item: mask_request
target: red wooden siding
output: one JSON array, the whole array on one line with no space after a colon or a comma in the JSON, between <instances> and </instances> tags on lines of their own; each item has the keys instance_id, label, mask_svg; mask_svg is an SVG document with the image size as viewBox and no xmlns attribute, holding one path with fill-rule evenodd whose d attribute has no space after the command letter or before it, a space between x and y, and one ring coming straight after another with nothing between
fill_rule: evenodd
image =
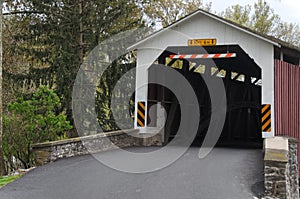
<instances>
[{"instance_id":1,"label":"red wooden siding","mask_svg":"<svg viewBox=\"0 0 300 199\"><path fill-rule=\"evenodd\" d=\"M275 60L275 136L288 136L296 138L300 143L300 67L295 65L290 64L279 60ZM298 146L298 160L300 160L300 154L299 143Z\"/></svg>"}]
</instances>

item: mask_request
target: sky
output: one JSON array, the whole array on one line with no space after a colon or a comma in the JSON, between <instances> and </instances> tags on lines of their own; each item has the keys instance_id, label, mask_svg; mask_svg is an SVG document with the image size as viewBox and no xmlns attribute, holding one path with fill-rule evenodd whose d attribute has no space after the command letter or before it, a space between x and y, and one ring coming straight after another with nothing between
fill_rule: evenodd
<instances>
[{"instance_id":1,"label":"sky","mask_svg":"<svg viewBox=\"0 0 300 199\"><path fill-rule=\"evenodd\" d=\"M283 21L290 22L298 23L300 26L300 0L266 0L274 10L276 14L280 16ZM210 2L212 2L212 10L217 12L218 13L222 11L225 11L227 7L238 4L243 6L249 4L253 6L256 1L257 0L204 0L205 3Z\"/></svg>"}]
</instances>

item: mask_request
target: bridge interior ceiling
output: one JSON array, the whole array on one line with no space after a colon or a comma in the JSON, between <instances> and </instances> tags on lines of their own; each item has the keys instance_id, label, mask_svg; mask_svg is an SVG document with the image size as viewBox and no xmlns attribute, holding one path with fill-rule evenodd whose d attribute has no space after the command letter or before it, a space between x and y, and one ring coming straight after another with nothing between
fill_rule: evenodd
<instances>
[{"instance_id":1,"label":"bridge interior ceiling","mask_svg":"<svg viewBox=\"0 0 300 199\"><path fill-rule=\"evenodd\" d=\"M222 78L226 92L227 106L226 120L224 126L219 142L261 142L261 131L261 68L255 62L240 46L236 45L231 46L188 47L168 47L159 57L156 63L162 64L173 68L183 75L189 82L193 88L197 96L200 109L200 118L196 141L201 142L205 136L210 123L211 113L211 105L209 92L202 75L213 78ZM180 113L180 106L176 97L169 89L159 85L150 84L148 91L148 110L154 105L160 102L165 108L167 112L167 120L165 126L165 140L170 140L175 136L179 126L181 118ZM218 54L224 53L236 53L236 57L231 58L207 59L171 59L172 55ZM149 74L149 79L155 79L159 74L154 68L150 67ZM148 116L148 122L155 126L154 118Z\"/></svg>"},{"instance_id":2,"label":"bridge interior ceiling","mask_svg":"<svg viewBox=\"0 0 300 199\"><path fill-rule=\"evenodd\" d=\"M201 64L205 65L209 67L213 67L217 66L219 69L224 69L241 73L245 74L252 77L261 77L261 69L249 55L238 45L224 45L220 46L215 46L201 47L197 46L187 47L168 47L164 53L160 56L159 60L172 54L179 54L183 55L188 54L213 54L232 53L236 53L237 57L232 59L213 59L213 62L209 60L205 59L186 59L190 61L197 62L197 64Z\"/></svg>"}]
</instances>

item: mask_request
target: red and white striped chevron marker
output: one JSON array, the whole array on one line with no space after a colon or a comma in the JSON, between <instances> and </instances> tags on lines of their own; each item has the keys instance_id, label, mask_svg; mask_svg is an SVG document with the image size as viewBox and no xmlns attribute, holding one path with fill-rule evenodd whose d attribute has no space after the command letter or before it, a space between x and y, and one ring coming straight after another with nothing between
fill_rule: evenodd
<instances>
[{"instance_id":1,"label":"red and white striped chevron marker","mask_svg":"<svg viewBox=\"0 0 300 199\"><path fill-rule=\"evenodd\" d=\"M236 53L227 53L225 54L195 54L187 55L189 54L185 55L170 55L170 58L173 59L209 59L226 58L232 58L236 57Z\"/></svg>"}]
</instances>

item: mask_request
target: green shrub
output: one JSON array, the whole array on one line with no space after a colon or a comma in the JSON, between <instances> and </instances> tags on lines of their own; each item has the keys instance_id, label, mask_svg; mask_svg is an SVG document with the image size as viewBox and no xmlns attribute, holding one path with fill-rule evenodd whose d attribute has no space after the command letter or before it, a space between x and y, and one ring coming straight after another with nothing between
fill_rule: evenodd
<instances>
[{"instance_id":1,"label":"green shrub","mask_svg":"<svg viewBox=\"0 0 300 199\"><path fill-rule=\"evenodd\" d=\"M72 129L72 127L66 119L66 115L63 113L57 113L61 106L59 97L55 93L54 91L45 86L41 86L38 92L34 93L30 99L18 98L20 99L8 105L9 115L4 116L3 125L3 146L4 154L9 165L13 166L13 157L17 158L22 164L25 169L31 166L33 162L33 157L31 149L32 144L36 143L59 140L66 137L66 131Z\"/></svg>"}]
</instances>

